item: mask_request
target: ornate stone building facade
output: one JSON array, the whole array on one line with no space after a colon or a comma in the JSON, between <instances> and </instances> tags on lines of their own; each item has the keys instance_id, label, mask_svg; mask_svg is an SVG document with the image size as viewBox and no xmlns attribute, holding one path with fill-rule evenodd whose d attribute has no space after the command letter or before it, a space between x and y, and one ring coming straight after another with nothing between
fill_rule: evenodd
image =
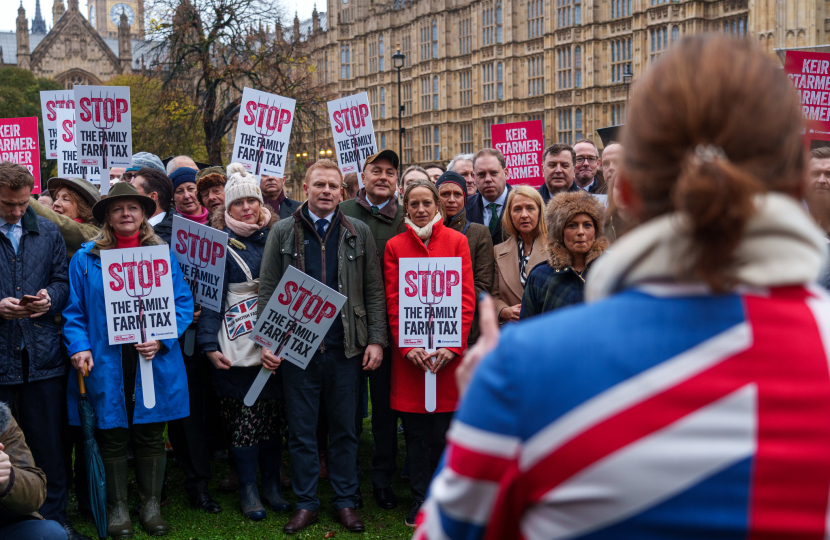
<instances>
[{"instance_id":1,"label":"ornate stone building facade","mask_svg":"<svg viewBox=\"0 0 830 540\"><path fill-rule=\"evenodd\" d=\"M776 48L824 45L830 26L830 0L393 0L328 0L328 19L325 31L315 22L305 38L317 65L318 84L327 85L335 98L363 91L368 92L379 145L398 150L398 86L392 56L398 48L407 56L401 74L401 101L404 108L403 163L446 162L459 152L471 152L489 145L491 124L534 119L543 120L547 145L559 141L571 143L585 136L599 142L594 129L625 123L628 86L681 36L707 31L724 32L741 39L757 40L772 56ZM325 147L326 128L318 130L315 141L308 141L309 152Z\"/></svg>"},{"instance_id":2,"label":"ornate stone building facade","mask_svg":"<svg viewBox=\"0 0 830 540\"><path fill-rule=\"evenodd\" d=\"M113 3L112 13L118 15L115 33L109 31L112 25L112 20L100 24L101 32L79 12L79 0L68 0L68 9L64 7L63 0L55 0L52 10L54 25L47 33L40 11L40 2L37 3L36 14L30 31L24 7L19 7L15 33L0 31L0 54L4 65L12 65L32 71L35 75L54 78L68 89L77 84L97 85L117 75L129 73L141 68L143 60L141 52L145 44L143 37L143 0ZM137 17L130 17L131 4L135 5L135 12L142 15L134 25ZM90 13L94 13L95 5L106 2L90 0Z\"/></svg>"}]
</instances>

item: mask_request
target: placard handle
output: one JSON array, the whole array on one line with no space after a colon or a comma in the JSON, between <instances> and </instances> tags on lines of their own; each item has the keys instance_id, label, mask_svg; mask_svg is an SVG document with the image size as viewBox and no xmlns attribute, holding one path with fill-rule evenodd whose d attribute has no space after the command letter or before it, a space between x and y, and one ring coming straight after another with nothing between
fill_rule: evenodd
<instances>
[{"instance_id":1,"label":"placard handle","mask_svg":"<svg viewBox=\"0 0 830 540\"><path fill-rule=\"evenodd\" d=\"M155 408L156 400L154 385L154 377L153 373L152 360L147 360L143 355L139 354L139 363L141 376L143 400L144 406L148 409Z\"/></svg>"}]
</instances>

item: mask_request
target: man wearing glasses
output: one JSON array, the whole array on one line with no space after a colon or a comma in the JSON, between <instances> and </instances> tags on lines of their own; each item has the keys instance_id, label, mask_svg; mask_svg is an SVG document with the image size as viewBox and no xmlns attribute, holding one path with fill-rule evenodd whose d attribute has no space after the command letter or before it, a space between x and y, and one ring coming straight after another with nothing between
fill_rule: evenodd
<instances>
[{"instance_id":1,"label":"man wearing glasses","mask_svg":"<svg viewBox=\"0 0 830 540\"><path fill-rule=\"evenodd\" d=\"M577 187L586 191L592 194L605 194L607 187L603 177L596 175L601 166L601 161L597 147L593 142L587 139L581 139L574 145L575 157L575 175L574 182Z\"/></svg>"},{"instance_id":2,"label":"man wearing glasses","mask_svg":"<svg viewBox=\"0 0 830 540\"><path fill-rule=\"evenodd\" d=\"M141 168L146 167L156 170L162 174L167 175L165 168L161 160L156 155L146 152L140 152L132 156L132 163L130 167L126 168L121 177L121 181L132 183L133 179L137 176L137 173Z\"/></svg>"}]
</instances>

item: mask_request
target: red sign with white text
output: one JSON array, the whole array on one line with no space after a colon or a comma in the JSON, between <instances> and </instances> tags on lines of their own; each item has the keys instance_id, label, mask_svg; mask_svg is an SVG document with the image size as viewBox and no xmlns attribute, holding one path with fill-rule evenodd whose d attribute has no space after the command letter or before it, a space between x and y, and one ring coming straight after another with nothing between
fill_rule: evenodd
<instances>
[{"instance_id":1,"label":"red sign with white text","mask_svg":"<svg viewBox=\"0 0 830 540\"><path fill-rule=\"evenodd\" d=\"M806 124L806 130L805 137L809 140L819 140L830 141L830 54L790 50L786 52L785 70L798 91Z\"/></svg>"},{"instance_id":2,"label":"red sign with white text","mask_svg":"<svg viewBox=\"0 0 830 540\"><path fill-rule=\"evenodd\" d=\"M535 187L541 186L544 181L542 171L542 155L544 148L544 134L541 120L492 125L491 132L493 147L501 152L505 159L505 171L508 183L512 185L526 184Z\"/></svg>"},{"instance_id":3,"label":"red sign with white text","mask_svg":"<svg viewBox=\"0 0 830 540\"><path fill-rule=\"evenodd\" d=\"M34 188L32 193L36 194L40 193L40 175L38 121L37 117L28 117L24 118L12 118L0 119L0 162L7 161L24 166L34 176Z\"/></svg>"}]
</instances>

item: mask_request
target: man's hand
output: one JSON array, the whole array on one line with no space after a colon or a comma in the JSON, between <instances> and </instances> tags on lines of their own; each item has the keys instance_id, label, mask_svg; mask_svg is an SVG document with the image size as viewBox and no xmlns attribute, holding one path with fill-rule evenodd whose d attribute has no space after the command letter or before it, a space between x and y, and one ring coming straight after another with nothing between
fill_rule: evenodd
<instances>
[{"instance_id":1,"label":"man's hand","mask_svg":"<svg viewBox=\"0 0 830 540\"><path fill-rule=\"evenodd\" d=\"M30 317L31 313L25 306L19 306L19 300L12 297L10 297L0 300L0 317L1 317L7 320L12 320Z\"/></svg>"},{"instance_id":2,"label":"man's hand","mask_svg":"<svg viewBox=\"0 0 830 540\"><path fill-rule=\"evenodd\" d=\"M147 360L152 360L160 348L162 344L157 340L153 340L143 343L135 344L135 347L139 353L141 355Z\"/></svg>"},{"instance_id":3,"label":"man's hand","mask_svg":"<svg viewBox=\"0 0 830 540\"><path fill-rule=\"evenodd\" d=\"M199 320L201 314L202 308L201 306L198 306L198 308L194 310L193 314L192 323L193 324L197 324Z\"/></svg>"},{"instance_id":4,"label":"man's hand","mask_svg":"<svg viewBox=\"0 0 830 540\"><path fill-rule=\"evenodd\" d=\"M30 318L35 318L40 316L49 311L51 307L51 298L46 289L41 289L36 295L41 299L30 303L25 308L31 312Z\"/></svg>"},{"instance_id":5,"label":"man's hand","mask_svg":"<svg viewBox=\"0 0 830 540\"><path fill-rule=\"evenodd\" d=\"M421 368L425 372L432 368L432 363L429 359L430 355L422 348L414 348L407 353L406 358L416 366Z\"/></svg>"},{"instance_id":6,"label":"man's hand","mask_svg":"<svg viewBox=\"0 0 830 540\"><path fill-rule=\"evenodd\" d=\"M363 371L371 371L376 369L381 365L383 358L383 348L378 344L369 344L365 350L363 360Z\"/></svg>"},{"instance_id":7,"label":"man's hand","mask_svg":"<svg viewBox=\"0 0 830 540\"><path fill-rule=\"evenodd\" d=\"M261 348L261 359L263 367L272 371L273 372L279 367L283 359L282 358L278 358L269 350L265 348Z\"/></svg>"},{"instance_id":8,"label":"man's hand","mask_svg":"<svg viewBox=\"0 0 830 540\"><path fill-rule=\"evenodd\" d=\"M205 353L214 366L218 369L223 370L228 370L232 366L232 362L219 351L209 351Z\"/></svg>"},{"instance_id":9,"label":"man's hand","mask_svg":"<svg viewBox=\"0 0 830 540\"><path fill-rule=\"evenodd\" d=\"M447 364L453 360L457 355L445 348L441 348L428 355L431 358L435 358L429 370L435 374Z\"/></svg>"},{"instance_id":10,"label":"man's hand","mask_svg":"<svg viewBox=\"0 0 830 540\"><path fill-rule=\"evenodd\" d=\"M464 394L480 361L497 347L500 336L499 326L495 312L493 298L489 295L485 294L479 304L479 313L480 337L474 346L468 350L461 364L456 371L456 380L460 397Z\"/></svg>"},{"instance_id":11,"label":"man's hand","mask_svg":"<svg viewBox=\"0 0 830 540\"><path fill-rule=\"evenodd\" d=\"M76 370L81 371L85 375L91 371L94 364L90 349L85 351L81 351L71 356L71 361L72 365Z\"/></svg>"},{"instance_id":12,"label":"man's hand","mask_svg":"<svg viewBox=\"0 0 830 540\"><path fill-rule=\"evenodd\" d=\"M0 484L7 482L9 479L11 474L12 466L9 456L4 452L4 445L0 444Z\"/></svg>"},{"instance_id":13,"label":"man's hand","mask_svg":"<svg viewBox=\"0 0 830 540\"><path fill-rule=\"evenodd\" d=\"M516 322L520 320L519 318L521 310L521 304L517 304L503 309L499 312L499 317L502 321L507 322Z\"/></svg>"}]
</instances>

